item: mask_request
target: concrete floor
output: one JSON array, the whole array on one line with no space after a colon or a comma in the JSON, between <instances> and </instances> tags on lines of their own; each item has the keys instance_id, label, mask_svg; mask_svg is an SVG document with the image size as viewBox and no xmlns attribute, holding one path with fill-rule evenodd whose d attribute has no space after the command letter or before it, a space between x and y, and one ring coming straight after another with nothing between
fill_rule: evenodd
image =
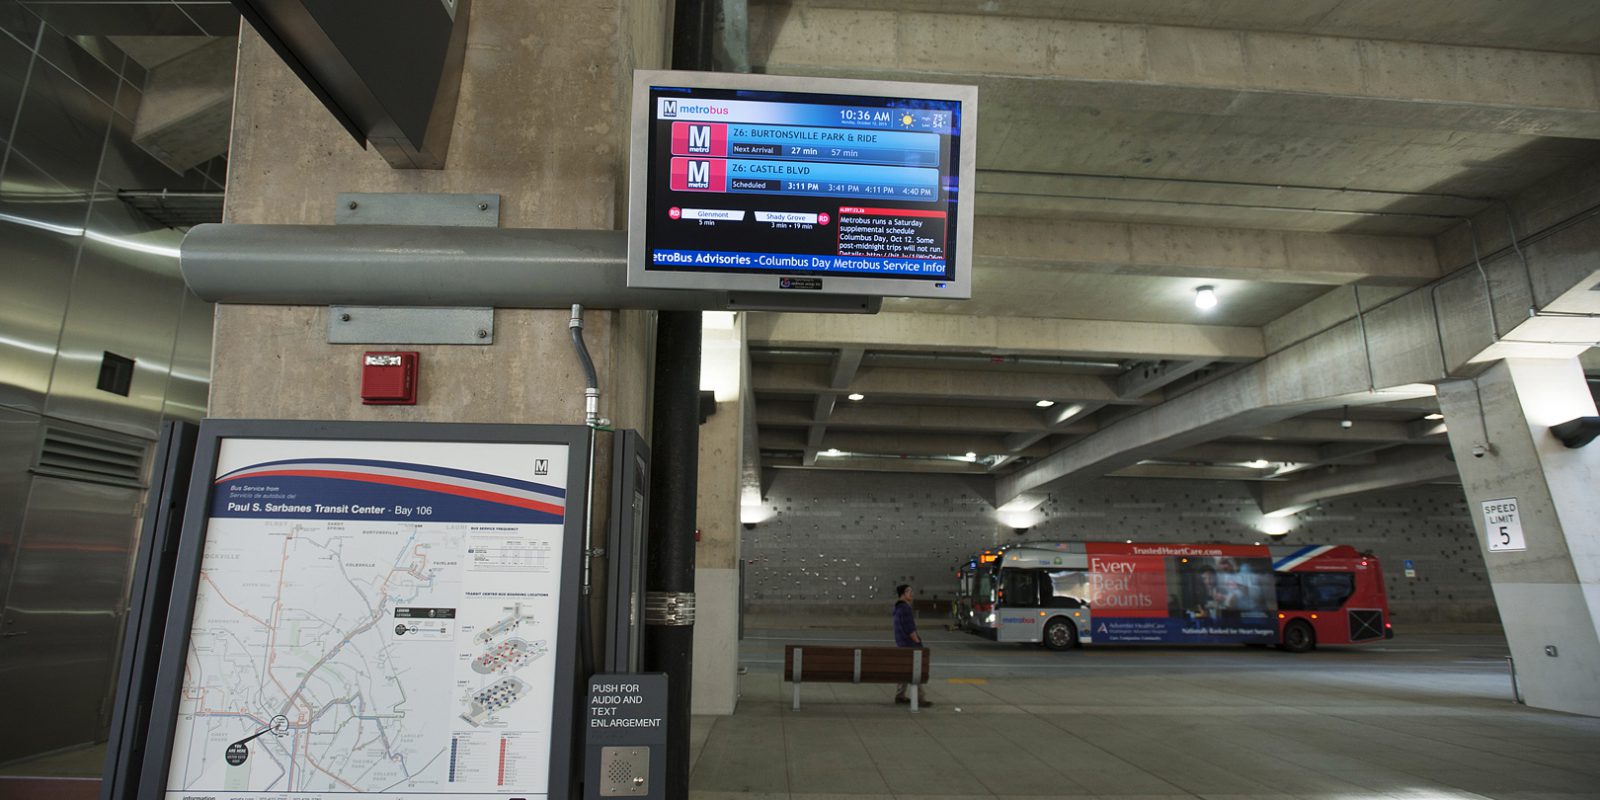
<instances>
[{"instance_id":1,"label":"concrete floor","mask_svg":"<svg viewBox=\"0 0 1600 800\"><path fill-rule=\"evenodd\" d=\"M953 632L923 630L934 655L929 693L937 705L917 714L891 703L892 686L804 685L800 711L790 710L790 685L781 682L782 646L789 642L882 643L883 632L750 629L740 654L748 669L736 715L695 718L692 782L694 800L733 798L874 800L878 798L1304 798L1351 800L1358 798L1567 800L1600 796L1600 720L1532 709L1512 703L1503 637L1478 635L1414 635L1362 648L1323 648L1301 657L1258 648L1091 648L1063 653L988 642Z\"/></svg>"},{"instance_id":2,"label":"concrete floor","mask_svg":"<svg viewBox=\"0 0 1600 800\"><path fill-rule=\"evenodd\" d=\"M1374 647L1321 649L1301 657L1254 648L1088 648L1061 654L923 628L934 656L929 694L937 704L916 714L891 703L892 686L815 684L802 687L802 710L790 711L790 686L780 681L784 643L882 643L882 632L751 628L742 645L742 698L735 716L697 718L693 722L692 799L817 800L1019 798L1301 798L1355 800L1359 798L1557 800L1600 797L1600 720L1532 709L1512 704L1504 640L1497 635L1413 634ZM0 775L97 776L104 749L96 745L5 767Z\"/></svg>"}]
</instances>

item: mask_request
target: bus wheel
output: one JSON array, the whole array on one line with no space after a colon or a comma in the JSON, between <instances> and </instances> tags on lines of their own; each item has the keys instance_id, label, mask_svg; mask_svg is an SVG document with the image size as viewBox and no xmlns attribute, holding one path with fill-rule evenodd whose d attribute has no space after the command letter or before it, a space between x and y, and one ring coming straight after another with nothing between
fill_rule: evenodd
<instances>
[{"instance_id":1,"label":"bus wheel","mask_svg":"<svg viewBox=\"0 0 1600 800\"><path fill-rule=\"evenodd\" d=\"M1077 635L1075 627L1072 623L1062 618L1055 618L1048 623L1043 633L1043 644L1049 649L1059 651L1069 649L1077 644Z\"/></svg>"},{"instance_id":2,"label":"bus wheel","mask_svg":"<svg viewBox=\"0 0 1600 800\"><path fill-rule=\"evenodd\" d=\"M1314 649L1316 645L1315 633L1310 625L1302 620L1295 620L1286 625L1282 635L1282 643L1278 646L1287 652L1296 653L1303 653Z\"/></svg>"}]
</instances>

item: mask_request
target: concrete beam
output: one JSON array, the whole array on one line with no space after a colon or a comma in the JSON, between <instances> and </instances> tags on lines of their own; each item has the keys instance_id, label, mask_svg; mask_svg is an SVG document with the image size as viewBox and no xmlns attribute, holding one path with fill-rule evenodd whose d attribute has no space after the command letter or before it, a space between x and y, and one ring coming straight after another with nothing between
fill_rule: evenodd
<instances>
[{"instance_id":1,"label":"concrete beam","mask_svg":"<svg viewBox=\"0 0 1600 800\"><path fill-rule=\"evenodd\" d=\"M845 456L833 457L822 455L807 462L791 456L763 456L763 466L780 469L789 468L831 469L844 471L869 472L965 474L977 477L986 477L984 465L962 461L935 459L930 457L884 458Z\"/></svg>"},{"instance_id":2,"label":"concrete beam","mask_svg":"<svg viewBox=\"0 0 1600 800\"><path fill-rule=\"evenodd\" d=\"M1031 449L1037 443L1055 433L1065 433L1107 404L1088 402L1077 402L1044 409L1040 416L1046 426L1041 430L1017 432L1005 438L1006 453L1012 455L1023 455L1022 450Z\"/></svg>"},{"instance_id":3,"label":"concrete beam","mask_svg":"<svg viewBox=\"0 0 1600 800\"><path fill-rule=\"evenodd\" d=\"M1209 365L1209 361L1152 361L1138 364L1117 379L1116 388L1118 395L1124 398L1139 397L1161 389L1173 382L1199 371Z\"/></svg>"},{"instance_id":4,"label":"concrete beam","mask_svg":"<svg viewBox=\"0 0 1600 800\"><path fill-rule=\"evenodd\" d=\"M1159 401L1159 396L1138 398L1128 402L1118 398L1108 380L1095 376L1020 372L1008 370L934 370L882 367L868 367L860 370L847 390L864 394L869 404L887 399L914 400L921 398L962 399L983 402L993 401L1031 403L1041 399L1054 399L1061 403L1098 403L1123 402L1147 405ZM753 364L752 385L755 391L774 394L816 394L833 396L827 375L817 366Z\"/></svg>"},{"instance_id":5,"label":"concrete beam","mask_svg":"<svg viewBox=\"0 0 1600 800\"><path fill-rule=\"evenodd\" d=\"M1003 454L1003 437L991 434L979 435L960 433L880 432L831 430L814 443L807 434L791 429L774 428L761 431L759 437L760 448L767 450L823 450L834 448L850 453L890 456L959 456L972 451L981 457ZM1015 454L1036 457L1046 455L1049 451L1044 445L1037 445Z\"/></svg>"},{"instance_id":6,"label":"concrete beam","mask_svg":"<svg viewBox=\"0 0 1600 800\"><path fill-rule=\"evenodd\" d=\"M1170 452L1159 457L1164 460L1204 463L1223 462L1236 462L1240 463L1261 460L1277 463L1291 463L1315 461L1318 457L1318 447L1272 443L1211 442Z\"/></svg>"},{"instance_id":7,"label":"concrete beam","mask_svg":"<svg viewBox=\"0 0 1600 800\"><path fill-rule=\"evenodd\" d=\"M989 113L1010 108L1028 111L1027 99L1050 96L1054 105L1316 120L1380 126L1600 139L1600 58L1591 55L1264 32L1019 17L927 13L914 10L864 10L783 3L751 7L752 61L758 71L779 74L834 75L979 83Z\"/></svg>"},{"instance_id":8,"label":"concrete beam","mask_svg":"<svg viewBox=\"0 0 1600 800\"><path fill-rule=\"evenodd\" d=\"M1432 243L1428 238L1342 234L987 216L975 220L974 257L975 267L1013 267L1123 274L1340 285L1364 280L1418 286L1441 274Z\"/></svg>"},{"instance_id":9,"label":"concrete beam","mask_svg":"<svg viewBox=\"0 0 1600 800\"><path fill-rule=\"evenodd\" d=\"M922 352L977 352L1000 355L1070 355L1094 358L1147 360L1153 357L1171 360L1251 361L1265 355L1259 328L1245 327L1009 317L981 317L940 314L882 313L875 315L842 315L751 312L748 325L751 347L843 348L854 347Z\"/></svg>"},{"instance_id":10,"label":"concrete beam","mask_svg":"<svg viewBox=\"0 0 1600 800\"><path fill-rule=\"evenodd\" d=\"M156 67L148 73L136 115L133 136L135 143L172 169L182 172L228 151L233 108L234 77L239 43L233 38L220 38Z\"/></svg>"},{"instance_id":11,"label":"concrete beam","mask_svg":"<svg viewBox=\"0 0 1600 800\"><path fill-rule=\"evenodd\" d=\"M947 405L927 405L870 404L837 407L829 422L829 428L840 430L923 430L1003 434L1033 430L1049 432L1031 409L982 408ZM757 424L763 429L774 427L808 428L812 426L808 408L804 404L772 402L760 402L757 412ZM1080 420L1052 432L1084 434L1097 429L1092 421Z\"/></svg>"},{"instance_id":12,"label":"concrete beam","mask_svg":"<svg viewBox=\"0 0 1600 800\"><path fill-rule=\"evenodd\" d=\"M1545 358L1573 357L1600 337L1600 271L1593 267L1593 253L1600 249L1600 220L1580 208L1522 247L1528 259L1525 273L1519 259L1502 258L1486 261L1487 281L1455 279L1412 291L1367 314L1364 327L1356 319L1333 325L1246 367L1157 406L1111 424L996 482L999 503L1019 494L1039 491L1075 478L1103 474L1171 450L1226 436L1256 435L1269 426L1314 410L1382 403L1433 395L1432 385L1419 385L1472 367L1492 347L1497 355L1532 353ZM1521 298L1539 310L1519 325L1496 325L1503 333L1496 341L1485 323L1500 316L1487 311L1504 307L1489 297ZM1387 435L1379 422L1360 422L1340 435L1348 438ZM1337 421L1309 420L1307 424L1342 431ZM1412 436L1409 423L1392 423L1406 430L1393 436ZM1540 185L1528 190L1532 202L1538 202ZM1570 209L1574 204L1569 196L1556 201Z\"/></svg>"},{"instance_id":13,"label":"concrete beam","mask_svg":"<svg viewBox=\"0 0 1600 800\"><path fill-rule=\"evenodd\" d=\"M1325 468L1320 472L1296 480L1264 483L1260 489L1260 508L1263 513L1309 505L1323 500L1384 489L1403 487L1457 476L1457 468L1447 449L1434 447L1404 448L1370 466Z\"/></svg>"},{"instance_id":14,"label":"concrete beam","mask_svg":"<svg viewBox=\"0 0 1600 800\"><path fill-rule=\"evenodd\" d=\"M813 403L811 421L815 423L825 423L831 418L837 399L837 394L818 394Z\"/></svg>"},{"instance_id":15,"label":"concrete beam","mask_svg":"<svg viewBox=\"0 0 1600 800\"><path fill-rule=\"evenodd\" d=\"M848 347L841 349L835 354L830 381L830 388L841 391L849 387L853 380L865 354L865 347Z\"/></svg>"},{"instance_id":16,"label":"concrete beam","mask_svg":"<svg viewBox=\"0 0 1600 800\"><path fill-rule=\"evenodd\" d=\"M1196 466L1155 463L1151 464L1137 464L1119 469L1107 474L1114 477L1126 477L1207 480L1263 480L1265 476L1262 470L1236 466Z\"/></svg>"},{"instance_id":17,"label":"concrete beam","mask_svg":"<svg viewBox=\"0 0 1600 800\"><path fill-rule=\"evenodd\" d=\"M1432 386L1404 386L1369 392L1363 341L1355 324L1346 323L1329 332L1278 353L1171 400L1114 423L997 481L997 500L1001 503L1021 493L1045 490L1075 478L1102 475L1167 452L1224 437L1254 435L1263 428L1317 409L1380 403L1433 394ZM1337 419L1332 421L1333 430L1340 430Z\"/></svg>"},{"instance_id":18,"label":"concrete beam","mask_svg":"<svg viewBox=\"0 0 1600 800\"><path fill-rule=\"evenodd\" d=\"M1271 440L1319 442L1368 442L1395 443L1408 441L1413 438L1410 423L1402 422L1363 420L1353 421L1351 428L1343 428L1339 419L1301 418L1263 425L1252 430L1249 435Z\"/></svg>"}]
</instances>

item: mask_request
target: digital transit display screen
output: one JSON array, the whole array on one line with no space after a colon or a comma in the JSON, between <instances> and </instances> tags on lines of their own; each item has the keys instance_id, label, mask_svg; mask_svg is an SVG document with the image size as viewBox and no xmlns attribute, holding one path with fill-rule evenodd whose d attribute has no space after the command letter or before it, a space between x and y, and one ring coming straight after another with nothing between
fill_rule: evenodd
<instances>
[{"instance_id":1,"label":"digital transit display screen","mask_svg":"<svg viewBox=\"0 0 1600 800\"><path fill-rule=\"evenodd\" d=\"M808 291L965 299L970 296L970 208L963 208L963 193L972 194L971 119L976 90L964 87L693 73L647 73L652 79L636 86L629 285L659 288L740 289L771 292Z\"/></svg>"}]
</instances>

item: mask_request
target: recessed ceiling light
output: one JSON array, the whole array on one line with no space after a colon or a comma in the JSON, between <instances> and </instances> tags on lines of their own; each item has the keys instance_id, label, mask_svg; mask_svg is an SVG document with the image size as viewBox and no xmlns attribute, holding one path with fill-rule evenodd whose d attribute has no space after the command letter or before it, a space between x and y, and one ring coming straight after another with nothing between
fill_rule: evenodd
<instances>
[{"instance_id":1,"label":"recessed ceiling light","mask_svg":"<svg viewBox=\"0 0 1600 800\"><path fill-rule=\"evenodd\" d=\"M1246 463L1246 466L1251 468L1258 469L1266 468L1270 465L1269 461L1262 459L1258 459Z\"/></svg>"},{"instance_id":2,"label":"recessed ceiling light","mask_svg":"<svg viewBox=\"0 0 1600 800\"><path fill-rule=\"evenodd\" d=\"M974 452L970 451L965 454L964 458L969 461L975 461L978 455Z\"/></svg>"},{"instance_id":3,"label":"recessed ceiling light","mask_svg":"<svg viewBox=\"0 0 1600 800\"><path fill-rule=\"evenodd\" d=\"M1042 399L1036 402L1036 406L1042 408L1047 408L1053 406L1055 403L1055 401Z\"/></svg>"},{"instance_id":4,"label":"recessed ceiling light","mask_svg":"<svg viewBox=\"0 0 1600 800\"><path fill-rule=\"evenodd\" d=\"M836 448L828 448L824 453L825 455L832 456L839 456L842 452Z\"/></svg>"},{"instance_id":5,"label":"recessed ceiling light","mask_svg":"<svg viewBox=\"0 0 1600 800\"><path fill-rule=\"evenodd\" d=\"M1195 306L1199 309L1205 310L1210 309L1216 306L1218 301L1214 287L1209 285L1197 287L1195 294Z\"/></svg>"},{"instance_id":6,"label":"recessed ceiling light","mask_svg":"<svg viewBox=\"0 0 1600 800\"><path fill-rule=\"evenodd\" d=\"M852 393L847 396L850 401L860 401L864 399L864 394L858 393Z\"/></svg>"},{"instance_id":7,"label":"recessed ceiling light","mask_svg":"<svg viewBox=\"0 0 1600 800\"><path fill-rule=\"evenodd\" d=\"M1442 420L1444 417L1442 413L1430 413L1423 418L1426 420L1433 421Z\"/></svg>"}]
</instances>

